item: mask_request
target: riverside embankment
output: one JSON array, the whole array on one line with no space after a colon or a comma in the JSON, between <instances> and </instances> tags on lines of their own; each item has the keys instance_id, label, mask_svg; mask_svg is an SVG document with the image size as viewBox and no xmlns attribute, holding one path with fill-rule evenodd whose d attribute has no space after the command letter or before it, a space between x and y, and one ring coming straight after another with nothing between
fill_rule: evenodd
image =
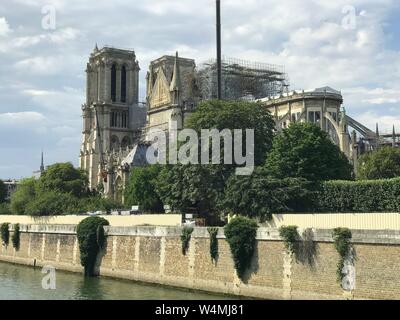
<instances>
[{"instance_id":1,"label":"riverside embankment","mask_svg":"<svg viewBox=\"0 0 400 320\"><path fill-rule=\"evenodd\" d=\"M336 269L339 258L332 241L331 230L314 229L310 249L307 257L297 259L288 255L276 228L260 228L257 233L257 244L250 268L243 282L236 275L232 257L222 229L218 232L218 258L215 263L211 260L209 250L209 235L206 228L194 228L186 255L182 254L181 227L153 227L149 226L123 227L106 226L107 242L104 250L98 257L98 273L102 275L145 282L233 295L272 299L400 299L400 280L398 276L400 269L400 232L392 230L353 230L352 242L355 254L354 270L351 275L353 284L352 290L344 290L336 278ZM51 265L58 269L78 272L82 272L76 235L76 226L72 225L20 225L20 250L14 249L11 244L1 249L0 260L21 264L38 266ZM12 225L10 231L12 236Z\"/></svg>"}]
</instances>

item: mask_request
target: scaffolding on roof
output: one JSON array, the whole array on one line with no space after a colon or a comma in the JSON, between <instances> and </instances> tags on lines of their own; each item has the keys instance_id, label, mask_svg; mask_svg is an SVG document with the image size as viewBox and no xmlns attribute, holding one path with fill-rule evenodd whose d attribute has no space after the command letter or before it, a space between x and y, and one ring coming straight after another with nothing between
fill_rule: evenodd
<instances>
[{"instance_id":1,"label":"scaffolding on roof","mask_svg":"<svg viewBox=\"0 0 400 320\"><path fill-rule=\"evenodd\" d=\"M222 62L222 98L226 100L252 100L279 95L289 91L289 84L288 77L283 66L269 64L249 61L239 59L223 57ZM200 92L203 100L208 100L217 98L217 64L215 60L209 60L201 65L198 72L198 79Z\"/></svg>"}]
</instances>

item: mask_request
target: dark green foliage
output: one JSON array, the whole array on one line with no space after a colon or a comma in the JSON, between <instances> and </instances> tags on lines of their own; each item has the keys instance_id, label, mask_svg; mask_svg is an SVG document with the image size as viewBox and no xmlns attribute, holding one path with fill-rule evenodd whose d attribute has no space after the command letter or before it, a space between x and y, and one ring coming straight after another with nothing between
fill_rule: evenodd
<instances>
[{"instance_id":1,"label":"dark green foliage","mask_svg":"<svg viewBox=\"0 0 400 320\"><path fill-rule=\"evenodd\" d=\"M3 181L1 179L0 181L0 203L1 205L4 201L5 202L7 194L7 190L5 185Z\"/></svg>"},{"instance_id":2,"label":"dark green foliage","mask_svg":"<svg viewBox=\"0 0 400 320\"><path fill-rule=\"evenodd\" d=\"M86 178L80 170L75 169L69 164L57 164L49 167L48 174L44 174L39 180L31 179L25 179L21 181L12 197L10 207L13 214L37 216L46 216L84 213L88 211L95 211L99 210L109 212L111 209L120 207L120 204L110 199L105 199L98 195L94 195L86 192L87 184ZM60 181L64 176L67 180L63 183Z\"/></svg>"},{"instance_id":3,"label":"dark green foliage","mask_svg":"<svg viewBox=\"0 0 400 320\"><path fill-rule=\"evenodd\" d=\"M15 192L13 193L10 206L11 208L11 212L16 215L22 215L26 214L26 208L31 201L33 201L36 195L36 187L37 181L33 178L28 178L20 181Z\"/></svg>"},{"instance_id":4,"label":"dark green foliage","mask_svg":"<svg viewBox=\"0 0 400 320\"><path fill-rule=\"evenodd\" d=\"M263 170L257 170L250 176L233 176L228 180L223 201L222 200L221 208L224 212L238 214L245 216L257 217L263 219L270 219L273 213L277 213L299 211L306 211L312 201L313 197L312 185L306 180L299 178L290 178L278 179L267 176Z\"/></svg>"},{"instance_id":5,"label":"dark green foliage","mask_svg":"<svg viewBox=\"0 0 400 320\"><path fill-rule=\"evenodd\" d=\"M32 216L42 216L61 215L67 212L70 207L72 207L77 200L71 195L55 191L50 191L36 196L34 200L28 203L25 210L25 214Z\"/></svg>"},{"instance_id":6,"label":"dark green foliage","mask_svg":"<svg viewBox=\"0 0 400 320\"><path fill-rule=\"evenodd\" d=\"M12 237L11 241L12 240L13 247L17 250L19 250L20 242L20 227L18 223L14 225L14 228Z\"/></svg>"},{"instance_id":7,"label":"dark green foliage","mask_svg":"<svg viewBox=\"0 0 400 320\"><path fill-rule=\"evenodd\" d=\"M2 223L0 227L1 237L2 241L5 246L8 246L9 242L9 223Z\"/></svg>"},{"instance_id":8,"label":"dark green foliage","mask_svg":"<svg viewBox=\"0 0 400 320\"><path fill-rule=\"evenodd\" d=\"M109 223L106 219L99 217L88 217L83 220L78 224L77 229L77 236L79 244L81 264L84 268L84 272L86 276L92 276L94 273L94 269L96 261L97 256L99 252L104 245L104 241L105 237L103 232L98 229L104 226L109 225Z\"/></svg>"},{"instance_id":9,"label":"dark green foliage","mask_svg":"<svg viewBox=\"0 0 400 320\"><path fill-rule=\"evenodd\" d=\"M200 134L202 129L217 129L219 130L228 129L232 130L237 129L247 130L245 129L254 129L255 147L255 165L260 165L264 163L266 156L272 145L273 131L275 127L275 123L271 114L261 104L252 102L243 102L231 101L214 100L201 103L195 111L190 116L184 126L195 130Z\"/></svg>"},{"instance_id":10,"label":"dark green foliage","mask_svg":"<svg viewBox=\"0 0 400 320\"><path fill-rule=\"evenodd\" d=\"M395 179L362 181L329 181L323 183L316 197L313 208L315 212L376 212L400 212L400 178L393 178Z\"/></svg>"},{"instance_id":11,"label":"dark green foliage","mask_svg":"<svg viewBox=\"0 0 400 320\"><path fill-rule=\"evenodd\" d=\"M323 131L317 125L310 123L293 123L274 138L272 149L267 158L266 167L270 175L279 178L292 177L303 178L312 181L321 181L335 179L347 180L352 178L352 167L344 154L330 139L327 133Z\"/></svg>"},{"instance_id":12,"label":"dark green foliage","mask_svg":"<svg viewBox=\"0 0 400 320\"><path fill-rule=\"evenodd\" d=\"M184 227L182 230L181 238L182 246L182 254L185 255L189 247L189 243L191 238L191 235L194 229L191 227Z\"/></svg>"},{"instance_id":13,"label":"dark green foliage","mask_svg":"<svg viewBox=\"0 0 400 320\"><path fill-rule=\"evenodd\" d=\"M258 225L254 220L244 217L239 216L231 220L224 228L226 239L230 246L231 251L233 256L235 268L237 272L238 277L242 279L247 269L250 265L254 253L256 242L256 236Z\"/></svg>"},{"instance_id":14,"label":"dark green foliage","mask_svg":"<svg viewBox=\"0 0 400 320\"><path fill-rule=\"evenodd\" d=\"M210 255L212 260L215 261L217 260L218 256L218 241L217 237L218 231L219 229L215 227L210 227L206 229L208 230L210 237Z\"/></svg>"},{"instance_id":15,"label":"dark green foliage","mask_svg":"<svg viewBox=\"0 0 400 320\"><path fill-rule=\"evenodd\" d=\"M158 213L163 212L163 204L157 192L155 186L161 170L161 166L157 165L149 165L151 166L133 168L130 173L130 176L128 184L125 190L125 200L127 205L139 205L141 209L147 212L154 213Z\"/></svg>"},{"instance_id":16,"label":"dark green foliage","mask_svg":"<svg viewBox=\"0 0 400 320\"><path fill-rule=\"evenodd\" d=\"M88 179L85 172L83 170L74 168L71 163L58 163L48 166L42 175L39 180L39 187L40 191L44 192L49 191L54 191L64 193L68 193L77 197L81 197L86 195L88 187Z\"/></svg>"},{"instance_id":17,"label":"dark green foliage","mask_svg":"<svg viewBox=\"0 0 400 320\"><path fill-rule=\"evenodd\" d=\"M340 258L337 267L337 279L340 283L343 279L344 275L342 272L342 270L344 266L344 262L346 258L350 254L352 233L349 229L345 228L335 228L333 231L332 236L334 243L335 248L339 254Z\"/></svg>"},{"instance_id":18,"label":"dark green foliage","mask_svg":"<svg viewBox=\"0 0 400 320\"><path fill-rule=\"evenodd\" d=\"M378 150L373 152L367 153L361 156L358 162L358 167L357 178L363 180L384 179L391 178L400 177L400 149L386 146Z\"/></svg>"},{"instance_id":19,"label":"dark green foliage","mask_svg":"<svg viewBox=\"0 0 400 320\"><path fill-rule=\"evenodd\" d=\"M157 183L157 191L164 203L169 205L175 210L182 212L190 210L210 218L214 217L220 211L218 207L224 193L226 181L232 175L237 165L222 165L224 146L223 139L221 139L221 160L219 165L173 165L165 167L162 171ZM258 103L218 101L204 101L185 122L185 127L194 129L200 137L202 129L232 130L237 129L254 129L255 141L255 165L264 163L267 153L272 145L273 131L275 124L270 113ZM247 144L243 143L243 148Z\"/></svg>"},{"instance_id":20,"label":"dark green foliage","mask_svg":"<svg viewBox=\"0 0 400 320\"><path fill-rule=\"evenodd\" d=\"M220 165L178 165L165 166L161 172L157 184L157 191L164 203L169 205L175 210L182 212L194 210L197 213L205 216L214 214L217 210L218 202L224 191L225 180L229 177L230 173L227 169Z\"/></svg>"},{"instance_id":21,"label":"dark green foliage","mask_svg":"<svg viewBox=\"0 0 400 320\"><path fill-rule=\"evenodd\" d=\"M11 214L11 208L9 203L5 202L4 203L0 203L0 215L6 215Z\"/></svg>"},{"instance_id":22,"label":"dark green foliage","mask_svg":"<svg viewBox=\"0 0 400 320\"><path fill-rule=\"evenodd\" d=\"M298 234L297 226L283 226L279 228L279 232L280 236L283 240L285 245L285 247L290 254L295 253L295 251L296 245L299 240L299 232Z\"/></svg>"}]
</instances>

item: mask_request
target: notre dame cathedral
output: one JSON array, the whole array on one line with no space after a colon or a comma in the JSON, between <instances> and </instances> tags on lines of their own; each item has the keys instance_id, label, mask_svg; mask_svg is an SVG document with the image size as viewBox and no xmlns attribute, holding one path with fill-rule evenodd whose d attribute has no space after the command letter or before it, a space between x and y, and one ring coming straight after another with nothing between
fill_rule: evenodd
<instances>
[{"instance_id":1,"label":"notre dame cathedral","mask_svg":"<svg viewBox=\"0 0 400 320\"><path fill-rule=\"evenodd\" d=\"M147 149L146 134L149 129L156 128L169 131L172 121L176 121L178 128L182 127L185 116L194 108L198 101L196 89L195 68L195 60L171 56L164 56L152 62L147 73L147 95L145 103L139 103L139 65L134 51L124 50L108 47L100 49L96 46L91 54L87 66L86 102L82 106L83 128L80 155L80 167L87 171L88 175L90 188L102 191L105 196L123 202L123 191L128 179L131 167L146 165L146 153Z\"/></svg>"},{"instance_id":2,"label":"notre dame cathedral","mask_svg":"<svg viewBox=\"0 0 400 320\"><path fill-rule=\"evenodd\" d=\"M131 167L147 166L146 155L149 145L148 138L150 129L160 129L165 131L178 130L184 126L185 120L201 101L216 98L216 63L207 63L201 70L196 70L195 60L172 56L164 56L151 62L146 77L146 102L139 102L139 65L134 51L105 47L99 50L97 44L90 56L87 68L86 102L82 107L83 127L79 166L88 172L90 188L100 191L107 197L124 202L123 192L128 180ZM371 130L347 115L343 106L342 93L327 86L313 90L289 92L285 74L278 71L276 66L237 60L223 61L223 98L229 100L248 100L261 102L274 117L277 131L287 127L291 122L311 122L316 124L329 134L333 142L338 145L355 167L360 154L376 149L383 145L400 146L398 136L393 127L393 134L382 135ZM348 128L354 129L351 133Z\"/></svg>"}]
</instances>

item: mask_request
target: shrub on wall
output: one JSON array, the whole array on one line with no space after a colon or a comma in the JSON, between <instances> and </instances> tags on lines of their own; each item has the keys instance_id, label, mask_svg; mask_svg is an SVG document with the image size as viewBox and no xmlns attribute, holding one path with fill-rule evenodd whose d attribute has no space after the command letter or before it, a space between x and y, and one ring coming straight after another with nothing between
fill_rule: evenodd
<instances>
[{"instance_id":1,"label":"shrub on wall","mask_svg":"<svg viewBox=\"0 0 400 320\"><path fill-rule=\"evenodd\" d=\"M84 267L84 272L86 276L92 276L93 274L97 256L101 248L103 248L105 239L104 232L100 231L104 226L109 225L109 223L106 219L99 217L88 217L83 220L78 224L77 229L77 236L79 244L81 265Z\"/></svg>"},{"instance_id":2,"label":"shrub on wall","mask_svg":"<svg viewBox=\"0 0 400 320\"><path fill-rule=\"evenodd\" d=\"M317 194L314 211L319 212L400 212L400 178L393 178L395 179L356 181L330 181L322 183L320 190Z\"/></svg>"},{"instance_id":3,"label":"shrub on wall","mask_svg":"<svg viewBox=\"0 0 400 320\"><path fill-rule=\"evenodd\" d=\"M210 255L212 260L215 262L218 256L218 241L217 236L218 232L218 228L214 227L210 227L206 230L208 230L210 237Z\"/></svg>"},{"instance_id":4,"label":"shrub on wall","mask_svg":"<svg viewBox=\"0 0 400 320\"><path fill-rule=\"evenodd\" d=\"M2 241L5 246L8 246L9 242L9 223L2 223L0 228L1 236Z\"/></svg>"},{"instance_id":5,"label":"shrub on wall","mask_svg":"<svg viewBox=\"0 0 400 320\"><path fill-rule=\"evenodd\" d=\"M340 258L337 267L337 279L339 283L343 280L344 275L342 271L344 266L345 259L350 255L351 244L350 241L352 237L352 234L350 230L346 228L335 228L333 231L332 235L334 242L335 249L336 249L339 254Z\"/></svg>"},{"instance_id":6,"label":"shrub on wall","mask_svg":"<svg viewBox=\"0 0 400 320\"><path fill-rule=\"evenodd\" d=\"M20 242L20 227L18 223L14 225L14 229L12 237L12 241L13 247L17 250L19 250Z\"/></svg>"},{"instance_id":7,"label":"shrub on wall","mask_svg":"<svg viewBox=\"0 0 400 320\"><path fill-rule=\"evenodd\" d=\"M252 257L254 253L256 242L256 236L258 225L254 220L244 217L239 216L231 220L224 228L226 239L230 246L231 251L233 256L235 268L237 272L239 278L243 279L244 274L247 268L250 266Z\"/></svg>"},{"instance_id":8,"label":"shrub on wall","mask_svg":"<svg viewBox=\"0 0 400 320\"><path fill-rule=\"evenodd\" d=\"M185 255L186 255L187 249L188 251L189 244L191 237L192 231L193 233L193 228L191 227L184 227L182 230L181 238L182 246L182 254Z\"/></svg>"},{"instance_id":9,"label":"shrub on wall","mask_svg":"<svg viewBox=\"0 0 400 320\"><path fill-rule=\"evenodd\" d=\"M297 226L283 226L279 228L279 233L284 242L285 247L287 250L289 254L295 253L296 244L299 239L299 234L297 228Z\"/></svg>"}]
</instances>

